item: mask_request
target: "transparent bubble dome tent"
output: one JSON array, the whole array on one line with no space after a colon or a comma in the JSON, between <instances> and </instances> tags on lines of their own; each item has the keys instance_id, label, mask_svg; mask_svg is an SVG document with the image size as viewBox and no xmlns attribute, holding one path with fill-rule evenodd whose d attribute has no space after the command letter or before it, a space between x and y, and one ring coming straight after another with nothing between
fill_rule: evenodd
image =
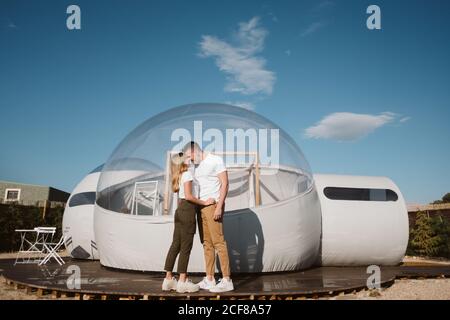
<instances>
[{"instance_id":1,"label":"transparent bubble dome tent","mask_svg":"<svg viewBox=\"0 0 450 320\"><path fill-rule=\"evenodd\" d=\"M163 271L166 254L172 239L177 198L170 188L170 158L173 153L180 152L186 143L196 141L205 152L210 152L222 156L226 165L229 178L229 191L225 206L224 231L229 253L232 272L267 272L296 270L309 267L315 262L319 253L321 226L320 205L309 166L299 147L290 136L268 119L246 109L222 104L194 104L174 108L150 118L126 136L113 152L103 167L98 183L94 213L94 224L95 236L102 265L123 269L147 271ZM203 250L197 230L189 264L189 272L204 272Z\"/></svg>"}]
</instances>

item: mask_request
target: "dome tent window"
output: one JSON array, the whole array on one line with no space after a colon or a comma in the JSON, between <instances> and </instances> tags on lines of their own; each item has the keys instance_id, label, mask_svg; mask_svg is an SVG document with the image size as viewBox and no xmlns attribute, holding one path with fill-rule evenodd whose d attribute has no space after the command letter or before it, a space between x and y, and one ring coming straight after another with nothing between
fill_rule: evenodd
<instances>
[{"instance_id":1,"label":"dome tent window","mask_svg":"<svg viewBox=\"0 0 450 320\"><path fill-rule=\"evenodd\" d=\"M82 192L84 193L79 193L72 196L69 202L69 207L74 207L84 205L93 205L95 202L96 193L94 192Z\"/></svg>"},{"instance_id":2,"label":"dome tent window","mask_svg":"<svg viewBox=\"0 0 450 320\"><path fill-rule=\"evenodd\" d=\"M362 188L335 187L327 187L323 190L326 197L332 200L337 200L360 201L398 201L398 195L393 191L389 189Z\"/></svg>"}]
</instances>

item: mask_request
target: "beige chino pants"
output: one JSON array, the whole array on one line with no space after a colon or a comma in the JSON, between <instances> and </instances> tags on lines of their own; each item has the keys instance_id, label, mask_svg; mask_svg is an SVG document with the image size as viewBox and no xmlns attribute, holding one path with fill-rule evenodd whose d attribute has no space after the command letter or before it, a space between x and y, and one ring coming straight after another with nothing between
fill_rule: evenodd
<instances>
[{"instance_id":1,"label":"beige chino pants","mask_svg":"<svg viewBox=\"0 0 450 320\"><path fill-rule=\"evenodd\" d=\"M214 213L216 208L216 204L206 206L201 208L202 228L204 254L206 267L206 274L212 276L215 272L215 262L216 250L219 257L220 264L222 273L222 277L230 277L230 267L227 246L224 236L222 219L218 221L214 221Z\"/></svg>"}]
</instances>

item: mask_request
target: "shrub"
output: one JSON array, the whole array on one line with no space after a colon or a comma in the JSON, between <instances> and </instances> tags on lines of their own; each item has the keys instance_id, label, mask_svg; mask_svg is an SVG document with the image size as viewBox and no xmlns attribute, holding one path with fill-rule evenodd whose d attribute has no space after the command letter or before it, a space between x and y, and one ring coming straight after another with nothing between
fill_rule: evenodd
<instances>
[{"instance_id":1,"label":"shrub","mask_svg":"<svg viewBox=\"0 0 450 320\"><path fill-rule=\"evenodd\" d=\"M55 226L57 229L54 239L59 239L62 233L62 218L64 209L63 207L51 208L47 208L45 219L42 219L42 214L43 208L40 208L32 206L26 206L15 204L0 204L0 252L9 252L18 250L20 246L20 237L19 233L15 232L15 229L32 229L37 226Z\"/></svg>"},{"instance_id":2,"label":"shrub","mask_svg":"<svg viewBox=\"0 0 450 320\"><path fill-rule=\"evenodd\" d=\"M448 220L439 215L430 218L427 213L418 211L415 226L410 231L410 239L407 254L414 255L418 255L434 257L450 257L450 224Z\"/></svg>"}]
</instances>

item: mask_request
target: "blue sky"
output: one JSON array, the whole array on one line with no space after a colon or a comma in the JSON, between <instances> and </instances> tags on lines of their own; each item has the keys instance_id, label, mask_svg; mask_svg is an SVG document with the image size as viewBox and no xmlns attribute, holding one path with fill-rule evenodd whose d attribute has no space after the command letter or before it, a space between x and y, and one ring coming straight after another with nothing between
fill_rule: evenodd
<instances>
[{"instance_id":1,"label":"blue sky","mask_svg":"<svg viewBox=\"0 0 450 320\"><path fill-rule=\"evenodd\" d=\"M251 108L280 125L298 142L315 173L332 173L388 176L397 183L409 203L427 203L450 191L449 159L450 67L449 21L450 1L184 1L35 1L1 0L0 6L0 133L3 137L0 160L0 179L48 185L70 191L86 173L106 160L121 139L144 120L171 107L194 102L232 102ZM81 30L69 31L66 27L66 9L72 3L81 7ZM366 9L371 3L381 7L381 30L368 30ZM236 56L245 55L244 64L237 63Z\"/></svg>"}]
</instances>

